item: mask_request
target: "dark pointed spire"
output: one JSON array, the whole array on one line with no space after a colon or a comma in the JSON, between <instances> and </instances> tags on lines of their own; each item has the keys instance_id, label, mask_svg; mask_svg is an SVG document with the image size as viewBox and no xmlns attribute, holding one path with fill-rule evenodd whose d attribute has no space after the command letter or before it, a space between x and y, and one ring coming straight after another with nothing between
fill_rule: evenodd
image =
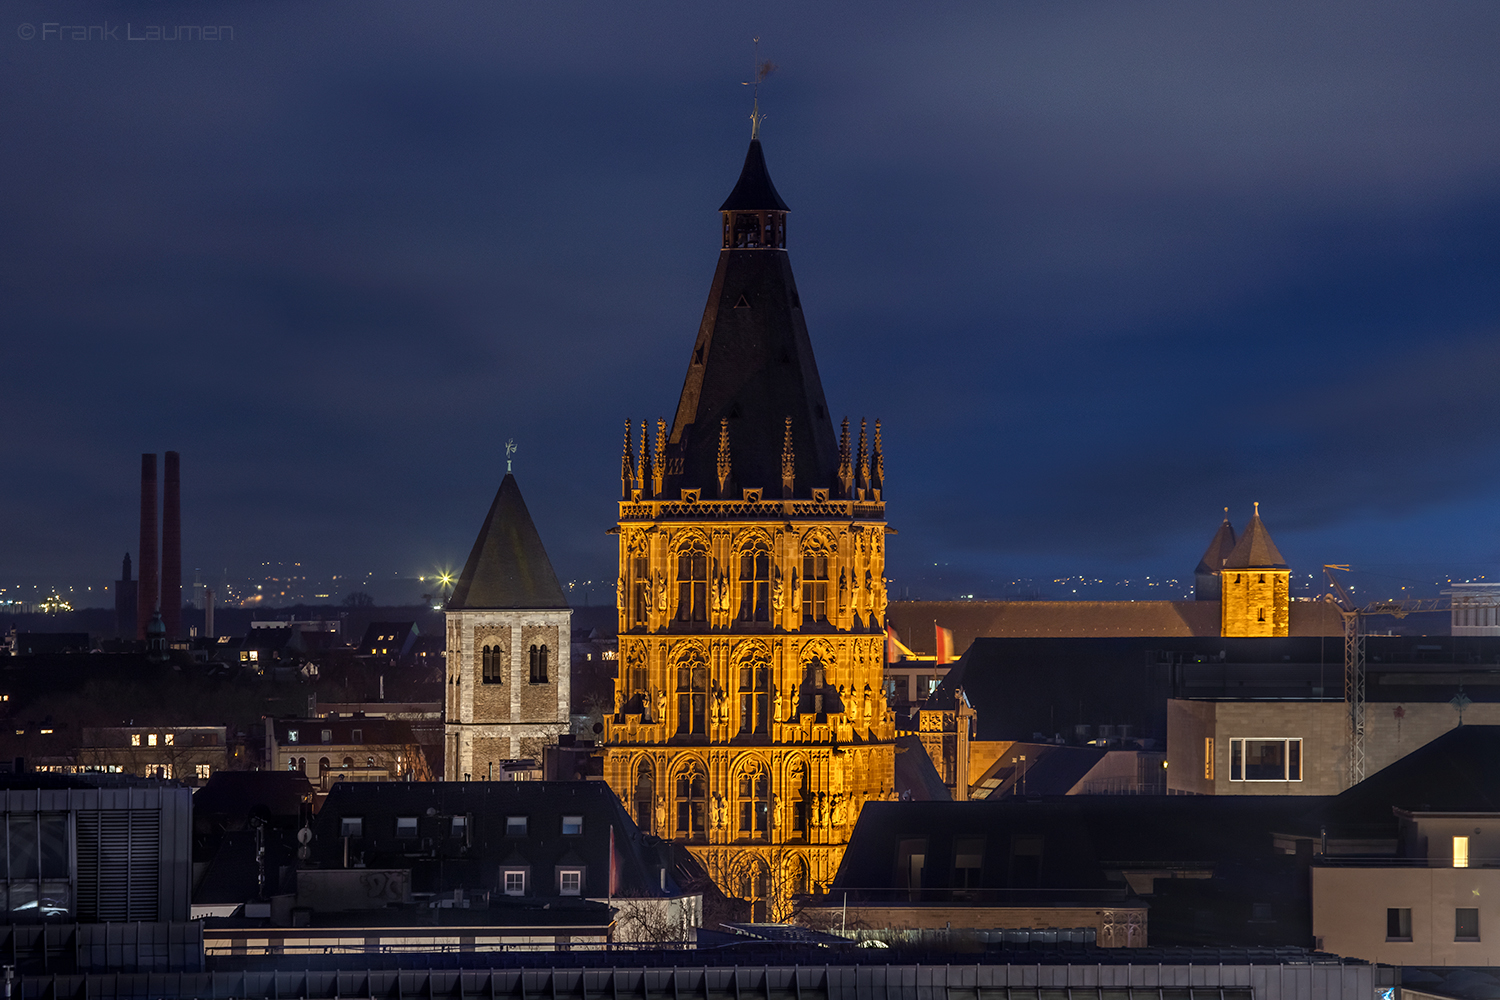
<instances>
[{"instance_id":1,"label":"dark pointed spire","mask_svg":"<svg viewBox=\"0 0 1500 1000\"><path fill-rule=\"evenodd\" d=\"M622 491L622 500L630 500L635 476L632 455L632 420L628 417L625 421L624 444L621 469Z\"/></svg>"},{"instance_id":2,"label":"dark pointed spire","mask_svg":"<svg viewBox=\"0 0 1500 1000\"><path fill-rule=\"evenodd\" d=\"M640 491L644 495L648 473L647 468L649 460L648 451L648 436L647 431L648 423L644 418L641 423L641 438L639 446L639 457L636 467L634 485L635 490Z\"/></svg>"},{"instance_id":3,"label":"dark pointed spire","mask_svg":"<svg viewBox=\"0 0 1500 1000\"><path fill-rule=\"evenodd\" d=\"M789 208L780 197L770 178L759 138L751 140L741 173L735 186L720 208L721 212L765 211L788 212Z\"/></svg>"},{"instance_id":4,"label":"dark pointed spire","mask_svg":"<svg viewBox=\"0 0 1500 1000\"><path fill-rule=\"evenodd\" d=\"M866 419L862 417L857 449L856 484L856 499L866 499L869 482L869 467L867 453L867 440Z\"/></svg>"},{"instance_id":5,"label":"dark pointed spire","mask_svg":"<svg viewBox=\"0 0 1500 1000\"><path fill-rule=\"evenodd\" d=\"M1229 556L1223 564L1223 568L1242 569L1287 569L1288 567L1261 519L1256 501L1253 515Z\"/></svg>"},{"instance_id":6,"label":"dark pointed spire","mask_svg":"<svg viewBox=\"0 0 1500 1000\"><path fill-rule=\"evenodd\" d=\"M842 421L839 446L839 469L838 476L841 489L841 496L845 498L853 498L853 469L850 450L849 421L846 416Z\"/></svg>"},{"instance_id":7,"label":"dark pointed spire","mask_svg":"<svg viewBox=\"0 0 1500 1000\"><path fill-rule=\"evenodd\" d=\"M1224 562L1234 550L1237 538L1228 515L1228 508L1224 508L1225 515L1221 524L1214 535L1195 572L1201 574L1217 573L1222 569Z\"/></svg>"},{"instance_id":8,"label":"dark pointed spire","mask_svg":"<svg viewBox=\"0 0 1500 1000\"><path fill-rule=\"evenodd\" d=\"M447 603L447 610L567 609L567 602L513 475L507 474L503 480L461 574Z\"/></svg>"},{"instance_id":9,"label":"dark pointed spire","mask_svg":"<svg viewBox=\"0 0 1500 1000\"><path fill-rule=\"evenodd\" d=\"M666 419L658 417L657 423L652 472L653 496L661 498L663 491L663 479L665 472L665 452L667 440Z\"/></svg>"},{"instance_id":10,"label":"dark pointed spire","mask_svg":"<svg viewBox=\"0 0 1500 1000\"><path fill-rule=\"evenodd\" d=\"M880 500L883 489L883 483L884 475L881 422L877 417L875 422L872 461L872 481L873 499Z\"/></svg>"},{"instance_id":11,"label":"dark pointed spire","mask_svg":"<svg viewBox=\"0 0 1500 1000\"><path fill-rule=\"evenodd\" d=\"M708 497L715 486L719 421L728 418L733 429L736 483L746 488L772 489L781 471L778 460L785 416L792 415L796 468L793 476L807 488L834 486L838 470L837 443L785 247L785 205L770 182L758 140L752 144L739 182L723 208L723 246L673 422L668 444L666 490L699 489Z\"/></svg>"}]
</instances>

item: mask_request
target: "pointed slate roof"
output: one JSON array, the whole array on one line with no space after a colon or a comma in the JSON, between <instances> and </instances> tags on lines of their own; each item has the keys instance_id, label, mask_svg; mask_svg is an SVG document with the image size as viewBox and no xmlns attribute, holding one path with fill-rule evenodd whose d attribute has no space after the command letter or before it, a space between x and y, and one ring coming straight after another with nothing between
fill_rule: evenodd
<instances>
[{"instance_id":1,"label":"pointed slate roof","mask_svg":"<svg viewBox=\"0 0 1500 1000\"><path fill-rule=\"evenodd\" d=\"M567 609L567 602L513 475L506 473L459 579L446 605L447 610Z\"/></svg>"},{"instance_id":2,"label":"pointed slate roof","mask_svg":"<svg viewBox=\"0 0 1500 1000\"><path fill-rule=\"evenodd\" d=\"M1224 564L1222 568L1245 569L1287 569L1288 567L1260 517L1257 503L1251 519Z\"/></svg>"},{"instance_id":3,"label":"pointed slate roof","mask_svg":"<svg viewBox=\"0 0 1500 1000\"><path fill-rule=\"evenodd\" d=\"M1209 574L1219 572L1234 550L1236 543L1236 537L1229 518L1226 511L1225 518L1216 532L1195 571L1198 574Z\"/></svg>"},{"instance_id":4,"label":"pointed slate roof","mask_svg":"<svg viewBox=\"0 0 1500 1000\"><path fill-rule=\"evenodd\" d=\"M790 211L777 192L769 176L761 144L758 139L752 139L746 157L741 174L733 190L721 206L720 211Z\"/></svg>"},{"instance_id":5,"label":"pointed slate roof","mask_svg":"<svg viewBox=\"0 0 1500 1000\"><path fill-rule=\"evenodd\" d=\"M669 437L666 494L673 497L680 488L701 488L706 498L717 495L717 463L721 420L728 419L732 489L763 488L768 497L781 496L781 464L786 418L791 416L796 496L807 497L812 488L832 487L836 480L838 447L787 253L777 248L722 249ZM740 180L722 210L786 210L766 171L759 141L753 141Z\"/></svg>"}]
</instances>

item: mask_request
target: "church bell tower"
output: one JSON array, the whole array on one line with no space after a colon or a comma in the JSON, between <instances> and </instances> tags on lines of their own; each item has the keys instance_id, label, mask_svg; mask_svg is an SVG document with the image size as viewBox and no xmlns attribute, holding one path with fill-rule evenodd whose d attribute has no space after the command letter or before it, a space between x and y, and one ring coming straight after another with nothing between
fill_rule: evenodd
<instances>
[{"instance_id":1,"label":"church bell tower","mask_svg":"<svg viewBox=\"0 0 1500 1000\"><path fill-rule=\"evenodd\" d=\"M847 418L836 437L787 255L787 207L771 182L760 141L752 138L739 180L721 207L722 248L674 418L625 427L618 528L619 661L613 714L605 722L606 778L645 831L684 842L728 895L753 902L755 919L785 919L795 897L832 880L862 805L894 795L894 720L882 690L885 524L881 429L860 419L855 444Z\"/></svg>"}]
</instances>

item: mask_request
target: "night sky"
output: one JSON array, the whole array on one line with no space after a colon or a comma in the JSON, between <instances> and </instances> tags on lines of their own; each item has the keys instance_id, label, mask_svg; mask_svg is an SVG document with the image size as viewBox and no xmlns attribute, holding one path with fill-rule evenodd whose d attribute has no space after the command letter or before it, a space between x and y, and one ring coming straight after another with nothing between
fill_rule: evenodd
<instances>
[{"instance_id":1,"label":"night sky","mask_svg":"<svg viewBox=\"0 0 1500 1000\"><path fill-rule=\"evenodd\" d=\"M516 473L561 578L613 580L621 421L672 415L716 260L720 203L734 183L749 139L751 35L779 67L762 89L766 159L791 212L789 248L833 416L884 420L894 594L989 593L1015 577L1189 575L1228 505L1238 529L1255 500L1294 571L1347 562L1389 581L1500 573L1500 6L1491 2L1288 4L456 3L8 4L0 30L0 333L0 585L50 581L102 585L136 547L139 453L182 452L185 567L251 577L263 561L299 560L313 573L416 574L462 564L504 470L504 440L517 440ZM151 24L232 25L232 42L130 42ZM115 38L74 42L43 31L48 23L118 26Z\"/></svg>"}]
</instances>

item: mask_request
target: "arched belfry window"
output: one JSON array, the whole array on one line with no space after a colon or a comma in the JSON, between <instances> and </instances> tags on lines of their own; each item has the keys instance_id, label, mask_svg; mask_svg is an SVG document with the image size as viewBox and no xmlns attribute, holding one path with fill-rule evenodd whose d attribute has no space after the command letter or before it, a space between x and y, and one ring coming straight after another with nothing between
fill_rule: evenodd
<instances>
[{"instance_id":1,"label":"arched belfry window","mask_svg":"<svg viewBox=\"0 0 1500 1000\"><path fill-rule=\"evenodd\" d=\"M707 784L703 771L695 764L678 773L675 783L676 817L676 834L679 838L701 840L706 836Z\"/></svg>"},{"instance_id":2,"label":"arched belfry window","mask_svg":"<svg viewBox=\"0 0 1500 1000\"><path fill-rule=\"evenodd\" d=\"M678 553L678 598L677 621L682 622L705 622L707 618L708 590L708 557L701 542L694 542L684 546Z\"/></svg>"},{"instance_id":3,"label":"arched belfry window","mask_svg":"<svg viewBox=\"0 0 1500 1000\"><path fill-rule=\"evenodd\" d=\"M548 647L544 644L532 644L529 650L530 674L530 683L548 683Z\"/></svg>"},{"instance_id":4,"label":"arched belfry window","mask_svg":"<svg viewBox=\"0 0 1500 1000\"><path fill-rule=\"evenodd\" d=\"M769 622L770 602L770 554L764 547L757 546L742 551L740 558L740 575L741 593L739 620L745 622Z\"/></svg>"},{"instance_id":5,"label":"arched belfry window","mask_svg":"<svg viewBox=\"0 0 1500 1000\"><path fill-rule=\"evenodd\" d=\"M498 646L484 645L482 649L481 657L482 675L482 682L488 684L503 684L504 672L504 657L502 649Z\"/></svg>"}]
</instances>

